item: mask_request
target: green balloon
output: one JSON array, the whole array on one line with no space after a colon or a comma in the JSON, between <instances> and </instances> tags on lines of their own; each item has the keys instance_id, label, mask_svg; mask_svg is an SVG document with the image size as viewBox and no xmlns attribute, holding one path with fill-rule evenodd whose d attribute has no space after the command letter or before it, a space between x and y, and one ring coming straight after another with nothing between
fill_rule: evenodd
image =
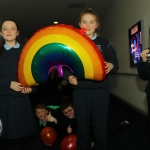
<instances>
[{"instance_id":1,"label":"green balloon","mask_svg":"<svg viewBox=\"0 0 150 150\"><path fill-rule=\"evenodd\" d=\"M63 90L63 88L60 83L57 87L58 90L61 91Z\"/></svg>"},{"instance_id":2,"label":"green balloon","mask_svg":"<svg viewBox=\"0 0 150 150\"><path fill-rule=\"evenodd\" d=\"M68 85L68 82L66 80L62 80L60 84L62 85L60 86L64 86Z\"/></svg>"}]
</instances>

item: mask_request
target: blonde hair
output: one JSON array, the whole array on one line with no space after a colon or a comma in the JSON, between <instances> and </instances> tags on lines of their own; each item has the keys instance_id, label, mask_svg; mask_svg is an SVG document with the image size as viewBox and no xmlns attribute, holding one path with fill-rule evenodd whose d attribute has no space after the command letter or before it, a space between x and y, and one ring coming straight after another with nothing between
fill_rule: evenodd
<instances>
[{"instance_id":1,"label":"blonde hair","mask_svg":"<svg viewBox=\"0 0 150 150\"><path fill-rule=\"evenodd\" d=\"M95 30L95 34L96 32L99 36L100 32L100 23L98 15L93 9L89 8L81 12L79 16L78 23L80 23L82 19L83 15L88 14L90 14L94 16L98 25L97 29Z\"/></svg>"}]
</instances>

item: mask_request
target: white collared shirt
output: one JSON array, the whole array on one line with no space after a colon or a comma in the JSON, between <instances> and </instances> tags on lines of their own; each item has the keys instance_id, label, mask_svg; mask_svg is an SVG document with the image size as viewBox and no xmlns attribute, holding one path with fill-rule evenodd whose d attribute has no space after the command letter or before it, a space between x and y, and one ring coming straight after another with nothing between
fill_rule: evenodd
<instances>
[{"instance_id":1,"label":"white collared shirt","mask_svg":"<svg viewBox=\"0 0 150 150\"><path fill-rule=\"evenodd\" d=\"M91 40L95 40L97 36L96 32L95 34L94 32L94 36L91 37Z\"/></svg>"}]
</instances>

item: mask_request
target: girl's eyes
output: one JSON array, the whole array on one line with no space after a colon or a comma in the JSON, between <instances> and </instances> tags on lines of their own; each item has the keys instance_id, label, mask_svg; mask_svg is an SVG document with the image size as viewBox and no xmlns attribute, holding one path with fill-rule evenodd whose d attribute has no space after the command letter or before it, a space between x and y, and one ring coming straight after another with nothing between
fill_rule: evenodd
<instances>
[{"instance_id":1,"label":"girl's eyes","mask_svg":"<svg viewBox=\"0 0 150 150\"><path fill-rule=\"evenodd\" d=\"M89 23L93 24L96 22L93 21ZM88 23L84 21L81 23L85 24L83 23Z\"/></svg>"},{"instance_id":2,"label":"girl's eyes","mask_svg":"<svg viewBox=\"0 0 150 150\"><path fill-rule=\"evenodd\" d=\"M15 28L11 28L10 30L17 30ZM7 30L7 28L3 28L2 30Z\"/></svg>"}]
</instances>

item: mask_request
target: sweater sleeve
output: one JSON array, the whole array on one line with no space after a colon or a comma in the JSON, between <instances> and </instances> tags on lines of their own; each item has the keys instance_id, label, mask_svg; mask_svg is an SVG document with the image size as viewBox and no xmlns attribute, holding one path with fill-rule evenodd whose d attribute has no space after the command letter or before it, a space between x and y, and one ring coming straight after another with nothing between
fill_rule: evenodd
<instances>
[{"instance_id":1,"label":"sweater sleeve","mask_svg":"<svg viewBox=\"0 0 150 150\"><path fill-rule=\"evenodd\" d=\"M118 64L118 60L117 57L116 52L112 45L110 43L107 45L108 55L107 60L105 60L113 64L114 68L110 71L110 74L117 72L119 68Z\"/></svg>"},{"instance_id":2,"label":"sweater sleeve","mask_svg":"<svg viewBox=\"0 0 150 150\"><path fill-rule=\"evenodd\" d=\"M150 68L148 63L146 62L144 62L140 61L137 66L137 70L139 75L141 79L146 80L150 80Z\"/></svg>"},{"instance_id":3,"label":"sweater sleeve","mask_svg":"<svg viewBox=\"0 0 150 150\"><path fill-rule=\"evenodd\" d=\"M57 123L58 127L59 127L65 131L66 131L66 130L69 125L69 119L66 117L60 117L62 118L57 118Z\"/></svg>"},{"instance_id":4,"label":"sweater sleeve","mask_svg":"<svg viewBox=\"0 0 150 150\"><path fill-rule=\"evenodd\" d=\"M10 86L11 80L1 77L0 78L0 88L1 90L10 89Z\"/></svg>"},{"instance_id":5,"label":"sweater sleeve","mask_svg":"<svg viewBox=\"0 0 150 150\"><path fill-rule=\"evenodd\" d=\"M32 87L32 92L30 93L32 93L36 92L37 88L37 86L32 86L31 89Z\"/></svg>"},{"instance_id":6,"label":"sweater sleeve","mask_svg":"<svg viewBox=\"0 0 150 150\"><path fill-rule=\"evenodd\" d=\"M63 78L67 81L69 82L68 77L71 75L73 75L71 71L66 67L63 67Z\"/></svg>"}]
</instances>

